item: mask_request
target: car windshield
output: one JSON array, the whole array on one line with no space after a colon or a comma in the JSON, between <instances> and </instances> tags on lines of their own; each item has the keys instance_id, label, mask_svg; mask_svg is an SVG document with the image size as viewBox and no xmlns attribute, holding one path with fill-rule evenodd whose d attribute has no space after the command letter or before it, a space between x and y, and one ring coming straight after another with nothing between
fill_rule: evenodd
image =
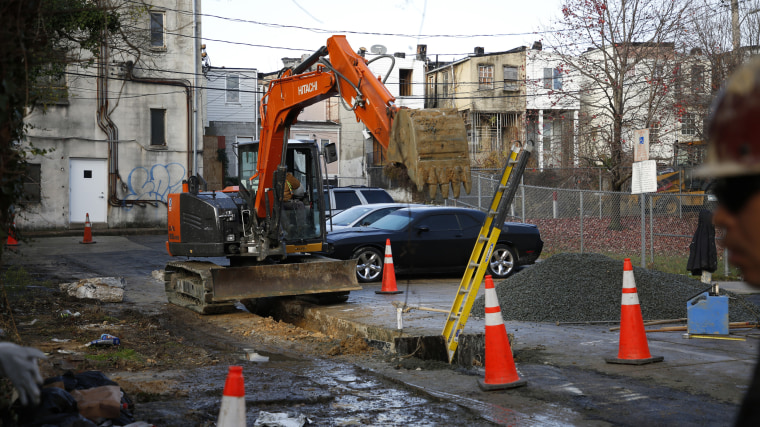
<instances>
[{"instance_id":1,"label":"car windshield","mask_svg":"<svg viewBox=\"0 0 760 427\"><path fill-rule=\"evenodd\" d=\"M411 222L414 217L414 213L404 209L402 209L389 214L373 223L372 223L371 227L387 230L395 230L393 231L401 230L407 226Z\"/></svg>"},{"instance_id":2,"label":"car windshield","mask_svg":"<svg viewBox=\"0 0 760 427\"><path fill-rule=\"evenodd\" d=\"M348 226L362 216L375 208L364 205L365 206L358 206L350 208L337 214L332 217L332 221L333 225L344 226Z\"/></svg>"}]
</instances>

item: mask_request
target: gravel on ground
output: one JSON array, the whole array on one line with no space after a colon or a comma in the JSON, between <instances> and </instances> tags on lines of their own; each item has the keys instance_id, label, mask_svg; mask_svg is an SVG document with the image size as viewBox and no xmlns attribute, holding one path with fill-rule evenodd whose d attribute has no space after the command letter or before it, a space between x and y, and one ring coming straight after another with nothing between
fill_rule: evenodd
<instances>
[{"instance_id":1,"label":"gravel on ground","mask_svg":"<svg viewBox=\"0 0 760 427\"><path fill-rule=\"evenodd\" d=\"M561 253L553 256L519 272L494 285L504 321L565 322L620 321L623 272L623 262L598 254ZM681 319L687 317L687 302L710 287L706 284L687 276L634 267L634 277L643 318L647 320ZM721 289L719 294L729 296L729 321L758 321L760 315L754 305L745 300L743 296ZM480 295L473 304L470 315L483 318L484 314L484 296Z\"/></svg>"}]
</instances>

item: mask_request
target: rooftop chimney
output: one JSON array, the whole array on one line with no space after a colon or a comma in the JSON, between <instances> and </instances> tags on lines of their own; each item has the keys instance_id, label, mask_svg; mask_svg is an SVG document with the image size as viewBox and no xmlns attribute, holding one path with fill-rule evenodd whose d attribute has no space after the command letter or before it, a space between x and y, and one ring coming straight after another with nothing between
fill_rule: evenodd
<instances>
[{"instance_id":1,"label":"rooftop chimney","mask_svg":"<svg viewBox=\"0 0 760 427\"><path fill-rule=\"evenodd\" d=\"M475 47L474 51L475 55L483 55L484 53L484 48L482 47Z\"/></svg>"}]
</instances>

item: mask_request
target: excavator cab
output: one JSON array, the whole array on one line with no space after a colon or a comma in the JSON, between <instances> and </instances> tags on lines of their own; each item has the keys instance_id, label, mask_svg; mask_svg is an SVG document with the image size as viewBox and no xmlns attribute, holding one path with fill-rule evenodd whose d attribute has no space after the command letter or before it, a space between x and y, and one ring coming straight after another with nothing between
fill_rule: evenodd
<instances>
[{"instance_id":1,"label":"excavator cab","mask_svg":"<svg viewBox=\"0 0 760 427\"><path fill-rule=\"evenodd\" d=\"M311 250L316 251L320 249L314 245L321 244L324 237L324 206L320 157L320 151L316 141L289 140L287 146L283 163L275 173L271 190L272 194L268 220L271 227L277 228L282 234L287 253L302 252ZM259 180L257 173L259 146L259 142L249 142L238 145L238 165L240 186L252 193L258 190ZM290 195L289 200L284 200L286 188ZM287 178L287 174L292 174L295 182Z\"/></svg>"}]
</instances>

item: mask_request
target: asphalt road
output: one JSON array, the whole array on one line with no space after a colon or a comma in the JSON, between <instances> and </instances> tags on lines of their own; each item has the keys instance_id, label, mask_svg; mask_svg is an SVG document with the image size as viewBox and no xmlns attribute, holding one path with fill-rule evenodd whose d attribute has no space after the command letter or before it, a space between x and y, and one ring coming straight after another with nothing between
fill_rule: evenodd
<instances>
[{"instance_id":1,"label":"asphalt road","mask_svg":"<svg viewBox=\"0 0 760 427\"><path fill-rule=\"evenodd\" d=\"M444 403L430 417L431 425L447 425L458 416L435 418L448 408L465 408L478 414L484 421L516 425L571 425L586 426L609 425L729 425L747 386L758 349L758 335L754 329L733 333L736 340L714 339L685 339L682 332L647 334L652 355L664 355L665 362L639 366L606 364L603 358L617 355L619 334L608 331L611 325L559 325L547 323L505 322L506 330L515 337L512 347L520 376L528 381L528 386L508 391L482 392L476 384L483 371L442 369L423 364L420 370L397 369L383 360L362 363L360 372L371 372L372 376L413 391L412 395ZM126 278L125 303L139 306L146 310L165 310L165 296L152 277L170 258L164 250L164 236L96 236L94 245L82 245L77 237L39 237L4 255L5 262L33 265L36 272L65 281L88 277L119 276ZM399 278L398 285L402 295L377 295L380 284L365 285L362 291L353 292L347 304L308 309L303 313L304 321L316 328L321 326L347 334L358 334L374 339L405 333L411 335L441 334L446 314L422 310L413 310L403 315L401 332L393 301L400 300L412 305L449 310L459 282L459 278L432 278ZM465 331L475 333L483 331L484 321L471 318ZM412 425L424 424L425 414L410 421ZM314 372L328 372L332 369L322 369Z\"/></svg>"}]
</instances>

